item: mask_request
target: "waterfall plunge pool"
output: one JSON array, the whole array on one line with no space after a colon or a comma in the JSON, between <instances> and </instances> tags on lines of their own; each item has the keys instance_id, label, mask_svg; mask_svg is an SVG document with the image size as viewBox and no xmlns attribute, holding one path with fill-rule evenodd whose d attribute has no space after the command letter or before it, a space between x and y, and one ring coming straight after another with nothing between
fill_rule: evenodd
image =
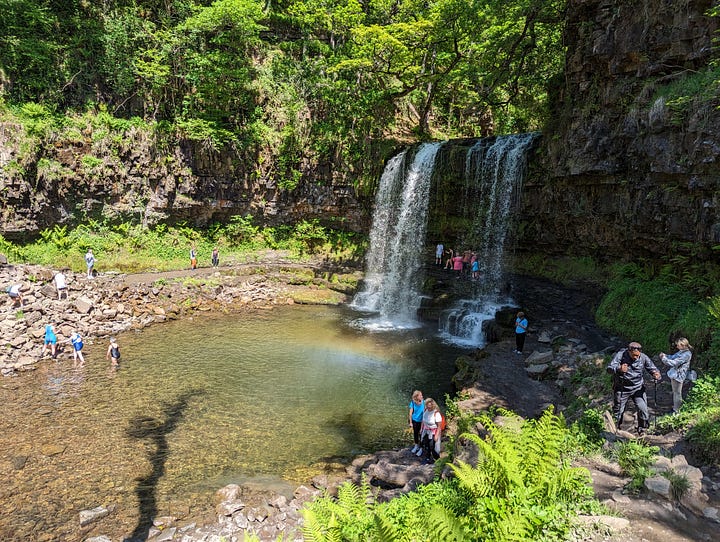
<instances>
[{"instance_id":1,"label":"waterfall plunge pool","mask_svg":"<svg viewBox=\"0 0 720 542\"><path fill-rule=\"evenodd\" d=\"M123 358L119 371L111 371L105 357L106 341L86 345L86 367L75 370L67 347L57 362L43 362L35 372L1 382L3 458L0 467L5 483L0 492L0 540L32 540L52 532L52 540L78 540L78 511L101 506L115 506L114 514L97 524L98 533L127 536L140 518L139 499L153 496L157 515L183 517L211 509L214 491L229 483L248 483L283 491L334 464L358 454L408 444L411 438L405 433L406 407L413 388L421 389L427 397L442 399L449 392L455 357L463 350L443 343L429 329L369 333L353 325L359 316L345 307L292 306L244 315L209 315L173 322L118 336Z\"/></svg>"}]
</instances>

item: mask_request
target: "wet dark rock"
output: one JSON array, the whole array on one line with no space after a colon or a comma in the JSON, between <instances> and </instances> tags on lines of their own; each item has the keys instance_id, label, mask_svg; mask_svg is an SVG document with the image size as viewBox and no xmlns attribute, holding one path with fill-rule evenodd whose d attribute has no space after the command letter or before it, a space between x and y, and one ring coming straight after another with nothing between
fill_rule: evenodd
<instances>
[{"instance_id":1,"label":"wet dark rock","mask_svg":"<svg viewBox=\"0 0 720 542\"><path fill-rule=\"evenodd\" d=\"M28 456L13 456L11 460L12 465L13 469L18 470L22 470L25 466L28 460Z\"/></svg>"}]
</instances>

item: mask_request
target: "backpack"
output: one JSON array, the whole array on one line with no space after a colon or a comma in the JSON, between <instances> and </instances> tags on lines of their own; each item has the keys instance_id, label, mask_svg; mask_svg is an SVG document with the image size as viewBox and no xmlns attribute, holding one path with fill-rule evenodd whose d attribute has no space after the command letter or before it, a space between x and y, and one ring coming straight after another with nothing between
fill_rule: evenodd
<instances>
[{"instance_id":1,"label":"backpack","mask_svg":"<svg viewBox=\"0 0 720 542\"><path fill-rule=\"evenodd\" d=\"M439 426L439 428L441 432L445 430L447 424L445 416L443 413L438 411L439 412L441 416L441 420Z\"/></svg>"}]
</instances>

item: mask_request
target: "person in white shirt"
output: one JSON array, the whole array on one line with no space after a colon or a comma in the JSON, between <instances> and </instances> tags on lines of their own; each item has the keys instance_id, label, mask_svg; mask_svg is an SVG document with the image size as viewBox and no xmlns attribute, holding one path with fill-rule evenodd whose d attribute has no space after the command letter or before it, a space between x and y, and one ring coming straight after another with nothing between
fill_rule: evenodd
<instances>
[{"instance_id":1,"label":"person in white shirt","mask_svg":"<svg viewBox=\"0 0 720 542\"><path fill-rule=\"evenodd\" d=\"M54 275L54 281L58 295L58 299L62 299L63 294L67 300L67 287L66 276L60 271Z\"/></svg>"},{"instance_id":2,"label":"person in white shirt","mask_svg":"<svg viewBox=\"0 0 720 542\"><path fill-rule=\"evenodd\" d=\"M433 463L440 457L441 434L441 428L442 416L436 403L432 398L425 399L425 406L421 431L421 442L423 447L415 454L420 457L425 453L427 462Z\"/></svg>"}]
</instances>

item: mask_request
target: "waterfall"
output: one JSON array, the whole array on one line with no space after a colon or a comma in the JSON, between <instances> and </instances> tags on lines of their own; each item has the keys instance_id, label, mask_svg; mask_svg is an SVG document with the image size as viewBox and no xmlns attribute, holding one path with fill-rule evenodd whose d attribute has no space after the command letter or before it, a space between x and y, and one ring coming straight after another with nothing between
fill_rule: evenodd
<instances>
[{"instance_id":1,"label":"waterfall","mask_svg":"<svg viewBox=\"0 0 720 542\"><path fill-rule=\"evenodd\" d=\"M407 149L388 162L381 178L377 193L363 288L356 295L351 306L358 310L376 313L376 317L362 322L366 327L381 328L418 328L417 311L420 305L420 288L422 280L422 257L424 252L430 183L437 153L443 143L426 143L419 146L410 164Z\"/></svg>"},{"instance_id":2,"label":"waterfall","mask_svg":"<svg viewBox=\"0 0 720 542\"><path fill-rule=\"evenodd\" d=\"M537 135L532 133L479 140L466 154L465 177L469 198L476 209L473 223L464 243L477 254L481 278L475 287L476 293L474 300L460 300L449 310L444 313L440 320L440 332L450 340L459 344L480 345L484 344L482 329L483 321L493 318L496 310L503 304L509 303L510 299L503 299L503 273L504 249L513 195L519 199L527 165L527 153Z\"/></svg>"}]
</instances>

